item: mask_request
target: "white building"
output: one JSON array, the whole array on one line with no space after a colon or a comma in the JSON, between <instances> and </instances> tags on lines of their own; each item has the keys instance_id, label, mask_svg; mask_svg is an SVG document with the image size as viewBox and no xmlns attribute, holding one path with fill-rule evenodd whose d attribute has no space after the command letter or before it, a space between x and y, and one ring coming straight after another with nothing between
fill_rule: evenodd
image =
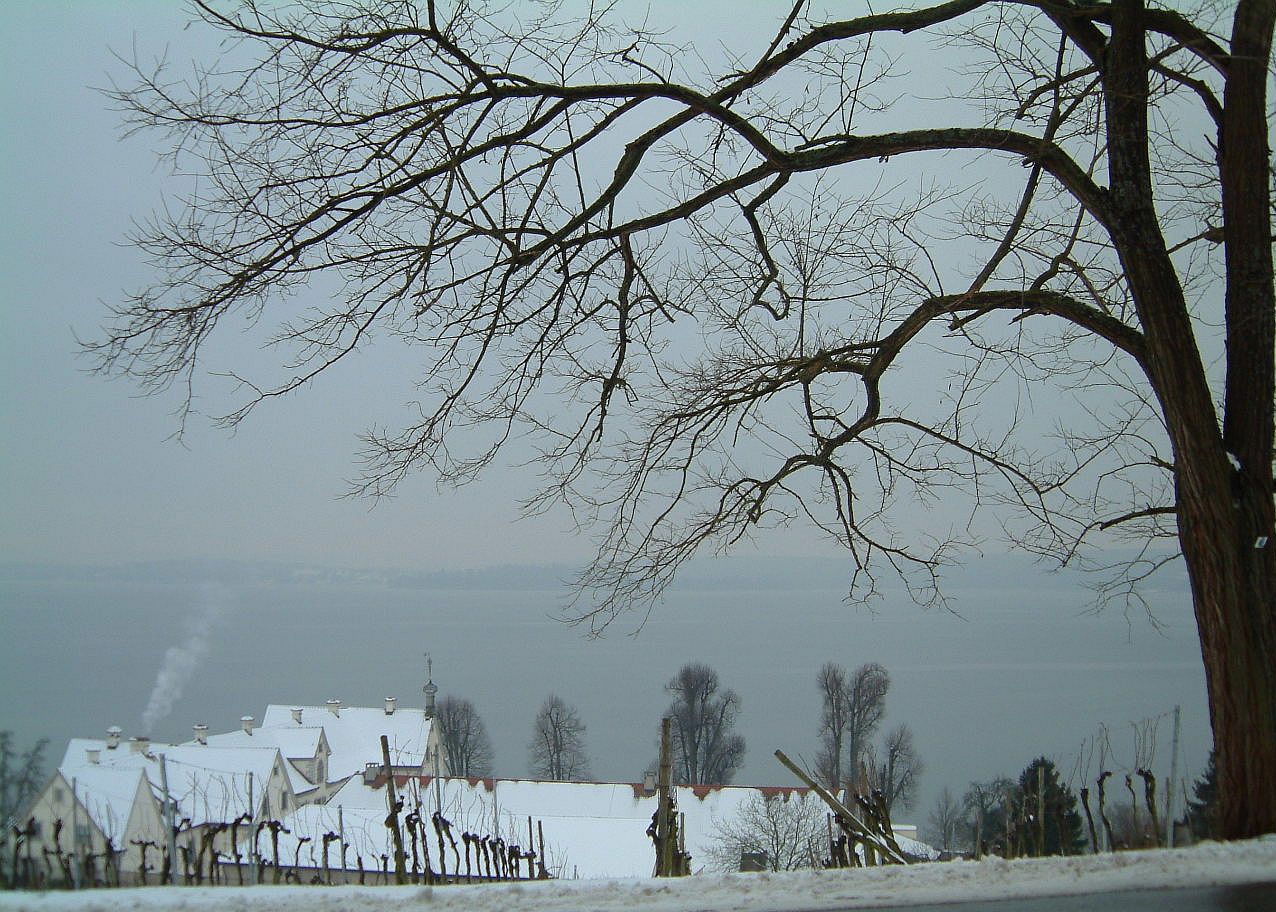
<instances>
[{"instance_id":1,"label":"white building","mask_svg":"<svg viewBox=\"0 0 1276 912\"><path fill-rule=\"evenodd\" d=\"M24 880L41 879L48 883L67 880L86 882L135 882L142 855L141 842L163 843L164 835L160 802L142 770L101 766L92 768L57 770L20 822L29 834L19 855L19 864L29 866ZM158 854L150 854L147 864L158 861Z\"/></svg>"},{"instance_id":2,"label":"white building","mask_svg":"<svg viewBox=\"0 0 1276 912\"><path fill-rule=\"evenodd\" d=\"M446 772L433 719L433 693L427 688L427 709L401 709L392 697L381 707L348 707L333 699L323 706L269 705L260 728L246 715L236 731L210 734L206 725L196 724L193 740L179 745L153 744L143 737L123 741L121 730L112 726L105 739L72 739L57 769L20 820L29 833L20 856L20 873L28 882L61 883L69 873L82 880L86 860L96 855L88 877L99 882L137 883L142 877L143 843L149 843L145 865L155 879L167 854L164 809L165 783L172 805L179 855L178 871L197 864L207 872L216 859L269 857L258 823L283 819L305 805L322 803L370 766L382 767L381 737L386 735L395 772Z\"/></svg>"}]
</instances>

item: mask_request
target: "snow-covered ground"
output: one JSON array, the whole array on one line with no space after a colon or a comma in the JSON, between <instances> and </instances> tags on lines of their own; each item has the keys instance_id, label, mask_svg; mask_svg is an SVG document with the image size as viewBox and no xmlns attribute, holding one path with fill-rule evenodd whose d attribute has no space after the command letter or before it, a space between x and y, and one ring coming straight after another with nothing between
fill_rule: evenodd
<instances>
[{"instance_id":1,"label":"snow-covered ground","mask_svg":"<svg viewBox=\"0 0 1276 912\"><path fill-rule=\"evenodd\" d=\"M561 881L438 888L408 887L289 887L145 888L133 890L0 894L0 910L46 910L52 912L129 909L133 912L160 910L242 912L392 912L424 909L464 912L606 912L628 910L647 912L796 912L800 910L871 908L929 903L1021 898L1143 889L1196 887L1276 881L1276 834L1256 840L1229 844L1207 843L1193 848L1034 860L933 863L901 867L774 874L702 875L675 880L634 879L589 881Z\"/></svg>"}]
</instances>

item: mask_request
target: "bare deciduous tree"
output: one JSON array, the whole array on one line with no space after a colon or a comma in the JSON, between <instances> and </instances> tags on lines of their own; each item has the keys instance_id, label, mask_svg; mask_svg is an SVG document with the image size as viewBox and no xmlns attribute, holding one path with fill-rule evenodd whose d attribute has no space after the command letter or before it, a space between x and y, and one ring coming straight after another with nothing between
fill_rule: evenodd
<instances>
[{"instance_id":1,"label":"bare deciduous tree","mask_svg":"<svg viewBox=\"0 0 1276 912\"><path fill-rule=\"evenodd\" d=\"M866 763L872 788L880 790L888 810L911 809L915 803L919 779L925 767L916 751L911 730L906 724L900 724L885 736L880 751L869 751Z\"/></svg>"},{"instance_id":2,"label":"bare deciduous tree","mask_svg":"<svg viewBox=\"0 0 1276 912\"><path fill-rule=\"evenodd\" d=\"M946 785L936 798L928 815L929 836L944 852L953 852L960 849L963 832L967 828L962 806L957 801Z\"/></svg>"},{"instance_id":3,"label":"bare deciduous tree","mask_svg":"<svg viewBox=\"0 0 1276 912\"><path fill-rule=\"evenodd\" d=\"M850 676L843 667L829 661L821 667L817 678L822 700L821 729L821 745L817 760L817 769L821 778L835 790L857 781L860 764L873 735L885 714L885 701L890 682L887 670L878 663L864 663Z\"/></svg>"},{"instance_id":4,"label":"bare deciduous tree","mask_svg":"<svg viewBox=\"0 0 1276 912\"><path fill-rule=\"evenodd\" d=\"M492 774L493 750L484 725L472 702L466 699L447 696L437 702L436 719L440 732L440 742L450 775L462 777L484 777Z\"/></svg>"},{"instance_id":5,"label":"bare deciduous tree","mask_svg":"<svg viewBox=\"0 0 1276 912\"><path fill-rule=\"evenodd\" d=\"M1005 828L1005 814L1009 795L1018 791L1017 782L1002 774L984 782L972 781L962 799L972 846L977 838L985 845L992 846L1001 843Z\"/></svg>"},{"instance_id":6,"label":"bare deciduous tree","mask_svg":"<svg viewBox=\"0 0 1276 912\"><path fill-rule=\"evenodd\" d=\"M581 579L580 616L597 625L658 595L691 555L803 517L824 528L849 550L856 593L897 572L923 603L938 600L938 571L960 542L1005 529L1010 541L1067 563L1132 543L1107 592L1137 602L1137 583L1182 556L1195 605L1217 750L1222 832L1235 838L1276 831L1276 509L1273 505L1274 309L1267 83L1276 4L1263 0L1181 7L1144 0L949 0L927 7L837 20L797 0L773 31L717 69L697 70L704 58L592 9L577 22L464 1L242 2L233 11L195 0L202 20L239 41L234 55L183 80L143 65L116 97L134 127L161 131L180 169L200 176L199 191L143 228L137 238L160 278L121 304L94 350L104 371L135 376L147 389L194 389L212 337L246 314L283 356L277 373L246 377L228 422L299 388L378 339L412 345L423 397L403 428L370 434L362 490L376 496L423 466L452 481L473 477L522 429L541 434L548 484L533 508L561 498L599 529L599 558ZM913 505L941 495L970 516L936 539L915 526ZM906 61L924 61L925 78L906 78ZM319 295L294 293L329 276Z\"/></svg>"},{"instance_id":7,"label":"bare deciduous tree","mask_svg":"<svg viewBox=\"0 0 1276 912\"><path fill-rule=\"evenodd\" d=\"M558 781L579 780L588 777L588 759L584 743L585 724L581 720L576 709L552 693L543 703L535 718L533 735L529 745L530 766L534 775Z\"/></svg>"},{"instance_id":8,"label":"bare deciduous tree","mask_svg":"<svg viewBox=\"0 0 1276 912\"><path fill-rule=\"evenodd\" d=\"M726 872L740 870L741 858L744 853L765 855L767 869L773 871L792 870L815 866L827 846L826 805L814 795L793 790L784 794L764 794L757 791L743 802L737 814L729 818L715 821L707 861L713 869Z\"/></svg>"},{"instance_id":9,"label":"bare deciduous tree","mask_svg":"<svg viewBox=\"0 0 1276 912\"><path fill-rule=\"evenodd\" d=\"M44 770L44 751L49 739L42 738L26 751L20 753L14 749L12 732L4 730L0 732L0 824L8 835L9 828L18 823L17 817L36 796L39 791Z\"/></svg>"},{"instance_id":10,"label":"bare deciduous tree","mask_svg":"<svg viewBox=\"0 0 1276 912\"><path fill-rule=\"evenodd\" d=\"M745 739L733 731L740 706L740 697L730 688L721 691L717 671L702 663L687 663L665 686L674 698L666 714L671 718L671 742L675 782L682 784L728 784L743 761L745 750Z\"/></svg>"}]
</instances>

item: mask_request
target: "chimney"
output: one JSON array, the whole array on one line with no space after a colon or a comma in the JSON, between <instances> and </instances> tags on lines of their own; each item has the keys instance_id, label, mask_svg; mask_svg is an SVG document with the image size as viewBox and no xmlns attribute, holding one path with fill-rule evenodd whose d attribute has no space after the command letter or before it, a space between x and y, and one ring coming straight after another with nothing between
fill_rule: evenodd
<instances>
[{"instance_id":1,"label":"chimney","mask_svg":"<svg viewBox=\"0 0 1276 912\"><path fill-rule=\"evenodd\" d=\"M118 726L113 725L107 729L106 748L112 750L118 747L122 734L122 729Z\"/></svg>"},{"instance_id":2,"label":"chimney","mask_svg":"<svg viewBox=\"0 0 1276 912\"><path fill-rule=\"evenodd\" d=\"M149 736L138 736L130 739L130 750L134 753L140 753L144 755L149 752L150 742Z\"/></svg>"},{"instance_id":3,"label":"chimney","mask_svg":"<svg viewBox=\"0 0 1276 912\"><path fill-rule=\"evenodd\" d=\"M392 715L395 711L397 698L388 696L385 699L385 706L384 711L386 715Z\"/></svg>"},{"instance_id":4,"label":"chimney","mask_svg":"<svg viewBox=\"0 0 1276 912\"><path fill-rule=\"evenodd\" d=\"M295 707L291 709L291 715L294 722L299 725L302 723L302 717L303 709L300 707Z\"/></svg>"},{"instance_id":5,"label":"chimney","mask_svg":"<svg viewBox=\"0 0 1276 912\"><path fill-rule=\"evenodd\" d=\"M86 752L88 763L96 765L100 763L100 749L87 749Z\"/></svg>"},{"instance_id":6,"label":"chimney","mask_svg":"<svg viewBox=\"0 0 1276 912\"><path fill-rule=\"evenodd\" d=\"M241 727L245 734L251 735L253 729L254 717L250 715L241 716Z\"/></svg>"},{"instance_id":7,"label":"chimney","mask_svg":"<svg viewBox=\"0 0 1276 912\"><path fill-rule=\"evenodd\" d=\"M196 742L201 745L207 745L208 724L200 722L195 724L193 728Z\"/></svg>"},{"instance_id":8,"label":"chimney","mask_svg":"<svg viewBox=\"0 0 1276 912\"><path fill-rule=\"evenodd\" d=\"M341 700L333 698L326 701L327 709L335 716L340 717Z\"/></svg>"}]
</instances>

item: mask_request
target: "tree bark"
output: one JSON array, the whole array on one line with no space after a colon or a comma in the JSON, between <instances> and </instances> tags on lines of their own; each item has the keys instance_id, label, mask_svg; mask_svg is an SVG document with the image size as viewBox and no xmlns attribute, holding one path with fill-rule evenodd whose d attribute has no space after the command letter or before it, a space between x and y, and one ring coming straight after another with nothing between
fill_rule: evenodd
<instances>
[{"instance_id":1,"label":"tree bark","mask_svg":"<svg viewBox=\"0 0 1276 912\"><path fill-rule=\"evenodd\" d=\"M1228 391L1222 434L1181 286L1162 235L1154 206L1148 153L1146 48L1141 0L1118 0L1113 6L1112 39L1105 55L1104 89L1108 125L1110 182L1114 216L1112 233L1148 343L1148 376L1161 405L1174 452L1179 538L1190 581L1205 668L1220 780L1223 836L1242 839L1276 831L1276 549L1273 542L1272 427L1273 298L1265 107L1265 75L1276 2L1256 0L1238 5L1226 90L1226 110L1219 161L1224 197L1224 236L1227 247Z\"/></svg>"}]
</instances>

